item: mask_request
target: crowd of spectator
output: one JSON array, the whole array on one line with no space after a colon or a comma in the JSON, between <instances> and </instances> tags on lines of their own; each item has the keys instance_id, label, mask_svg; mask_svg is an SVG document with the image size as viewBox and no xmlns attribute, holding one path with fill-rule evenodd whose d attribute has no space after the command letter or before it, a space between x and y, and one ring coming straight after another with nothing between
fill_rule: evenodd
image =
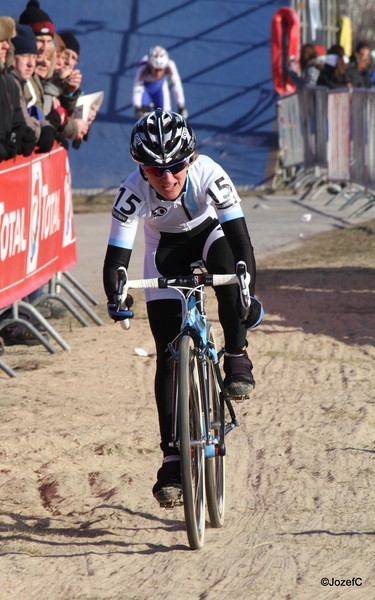
<instances>
[{"instance_id":1,"label":"crowd of spectator","mask_svg":"<svg viewBox=\"0 0 375 600\"><path fill-rule=\"evenodd\" d=\"M77 68L80 52L80 44L72 31L57 31L51 17L41 9L39 0L29 0L24 11L16 18L8 16L0 16L0 162L11 159L18 155L29 156L34 152L39 153L49 152L56 142L65 148L69 149L69 139L74 148L79 148L81 141L86 139L91 122L95 119L95 114L91 112L89 119L75 118L74 113L77 101L81 94L82 72ZM0 329L0 354L4 352L4 345L22 344L31 345L40 342L21 324L16 324ZM45 318L62 316L65 310L47 299L38 304L38 309ZM26 300L32 302L44 292L42 287L32 293ZM0 316L0 321L9 316L10 308ZM23 310L23 319L31 319L30 314Z\"/></svg>"},{"instance_id":2,"label":"crowd of spectator","mask_svg":"<svg viewBox=\"0 0 375 600\"><path fill-rule=\"evenodd\" d=\"M310 43L304 44L301 49L300 64L300 73L296 72L292 60L288 70L288 75L297 87L323 86L330 89L345 88L369 88L373 87L375 80L375 63L372 57L370 44L366 41L362 40L356 44L354 52L350 57L346 56L343 47L338 44L333 44L323 56L314 45Z\"/></svg>"}]
</instances>

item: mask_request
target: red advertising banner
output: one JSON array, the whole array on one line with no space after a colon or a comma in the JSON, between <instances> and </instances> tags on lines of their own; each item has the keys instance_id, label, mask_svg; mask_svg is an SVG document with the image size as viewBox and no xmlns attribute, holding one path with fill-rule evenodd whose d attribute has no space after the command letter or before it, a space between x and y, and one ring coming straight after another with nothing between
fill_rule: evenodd
<instances>
[{"instance_id":1,"label":"red advertising banner","mask_svg":"<svg viewBox=\"0 0 375 600\"><path fill-rule=\"evenodd\" d=\"M51 152L43 154L33 154L28 158L20 157L0 163L0 309L24 297L45 283L59 271L65 271L76 265L76 241L74 232L71 178L67 151L56 143Z\"/></svg>"}]
</instances>

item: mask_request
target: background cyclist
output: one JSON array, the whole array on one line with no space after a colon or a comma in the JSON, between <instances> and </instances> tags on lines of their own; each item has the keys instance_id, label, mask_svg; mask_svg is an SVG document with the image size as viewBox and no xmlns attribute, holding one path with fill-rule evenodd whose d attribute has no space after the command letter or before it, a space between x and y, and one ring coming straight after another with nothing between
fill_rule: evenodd
<instances>
[{"instance_id":1,"label":"background cyclist","mask_svg":"<svg viewBox=\"0 0 375 600\"><path fill-rule=\"evenodd\" d=\"M185 99L184 92L180 76L175 62L169 58L167 50L160 46L155 46L150 49L149 54L142 58L138 65L133 83L133 91L132 102L137 120L154 109L161 108L168 111L172 109L171 100L171 91L177 106L177 112L186 118L188 114L185 108Z\"/></svg>"},{"instance_id":2,"label":"background cyclist","mask_svg":"<svg viewBox=\"0 0 375 600\"><path fill-rule=\"evenodd\" d=\"M239 198L232 182L225 171L209 157L197 154L195 135L187 121L179 114L158 109L137 122L132 130L130 146L131 156L140 166L124 180L115 198L108 246L104 263L104 286L108 301L108 314L116 321L134 315L130 310L131 302L119 313L115 311L116 271L119 266L128 267L139 220L144 218L145 246L144 273L145 278L189 274L191 262L203 259L209 273L234 273L237 261L244 260L251 276L250 293L254 298L256 268L253 250ZM159 419L163 463L158 472L153 494L160 503L178 501L181 495L180 468L178 450L170 447L172 423L172 397L173 363L166 345L179 334L181 323L181 301L177 291L171 289L146 290L147 313L157 352L157 364L155 382L155 393ZM250 314L245 315L239 301L238 285L216 287L219 317L223 330L226 351L224 357L225 387L228 395L235 399L248 397L255 384L252 372L252 364L247 354L246 330L259 324L264 312L258 300L253 300Z\"/></svg>"}]
</instances>

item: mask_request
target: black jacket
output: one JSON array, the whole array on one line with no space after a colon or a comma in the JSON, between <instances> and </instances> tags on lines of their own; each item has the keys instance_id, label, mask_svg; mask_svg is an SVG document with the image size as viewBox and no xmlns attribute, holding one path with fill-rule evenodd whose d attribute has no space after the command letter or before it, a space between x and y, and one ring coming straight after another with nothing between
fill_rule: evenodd
<instances>
[{"instance_id":1,"label":"black jacket","mask_svg":"<svg viewBox=\"0 0 375 600\"><path fill-rule=\"evenodd\" d=\"M371 88L371 79L372 67L370 59L366 65L359 70L359 65L356 56L352 55L347 66L347 74L348 80L352 83L353 87L366 88Z\"/></svg>"},{"instance_id":2,"label":"black jacket","mask_svg":"<svg viewBox=\"0 0 375 600\"><path fill-rule=\"evenodd\" d=\"M330 88L328 89L347 88L347 83L349 82L347 77L347 73L344 73L341 81L337 81L335 74L335 67L325 64L317 80L316 86L324 86Z\"/></svg>"},{"instance_id":3,"label":"black jacket","mask_svg":"<svg viewBox=\"0 0 375 600\"><path fill-rule=\"evenodd\" d=\"M0 161L15 156L14 145L12 148L12 132L21 127L25 127L26 123L22 111L20 100L18 87L11 75L3 71L0 74Z\"/></svg>"}]
</instances>

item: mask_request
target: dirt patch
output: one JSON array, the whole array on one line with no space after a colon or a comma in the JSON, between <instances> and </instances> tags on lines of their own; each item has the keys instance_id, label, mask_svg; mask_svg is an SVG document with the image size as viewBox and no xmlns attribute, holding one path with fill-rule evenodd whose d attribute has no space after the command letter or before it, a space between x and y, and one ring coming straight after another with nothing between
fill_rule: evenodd
<instances>
[{"instance_id":1,"label":"dirt patch","mask_svg":"<svg viewBox=\"0 0 375 600\"><path fill-rule=\"evenodd\" d=\"M258 294L267 310L263 325L248 336L257 385L251 401L235 407L241 426L228 436L226 525L222 530L207 529L205 548L199 552L189 552L181 509L160 510L150 493L160 461L158 429L153 394L154 348L141 295L134 294L136 316L128 333L109 321L102 306L96 309L106 326L83 327L69 316L53 323L72 349L52 356L44 348L8 347L4 358L21 376L12 380L0 371L0 499L1 597L7 600L45 600L139 600L153 597L171 600L182 595L190 600L251 599L372 598L375 581L373 567L375 528L373 515L375 466L374 325L375 221L364 225L307 240L297 251L258 258ZM222 340L214 299L209 296L208 309L218 340ZM149 354L142 358L134 350L141 347Z\"/></svg>"}]
</instances>

